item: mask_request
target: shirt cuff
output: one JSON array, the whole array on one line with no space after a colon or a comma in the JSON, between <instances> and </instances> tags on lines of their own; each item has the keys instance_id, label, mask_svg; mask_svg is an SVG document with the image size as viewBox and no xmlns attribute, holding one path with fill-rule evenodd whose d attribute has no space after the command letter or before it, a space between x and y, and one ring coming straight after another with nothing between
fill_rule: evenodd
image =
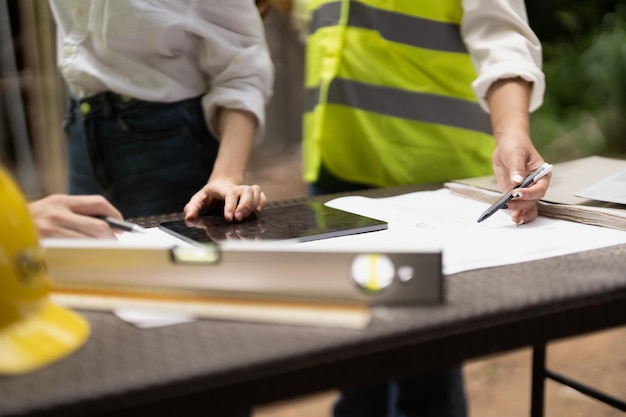
<instances>
[{"instance_id":1,"label":"shirt cuff","mask_svg":"<svg viewBox=\"0 0 626 417\"><path fill-rule=\"evenodd\" d=\"M481 106L487 112L489 112L489 107L486 98L489 87L496 81L501 79L514 78L519 77L527 81L532 83L529 105L529 111L532 112L541 106L545 90L545 78L543 72L534 65L524 65L524 63L516 63L513 65L510 63L502 63L484 69L478 78L471 84L473 88Z\"/></svg>"},{"instance_id":2,"label":"shirt cuff","mask_svg":"<svg viewBox=\"0 0 626 417\"><path fill-rule=\"evenodd\" d=\"M219 108L224 108L250 111L256 118L257 124L252 144L255 146L261 142L265 133L265 123L266 115L265 102L266 102L264 94L260 91L253 88L243 91L239 88L235 95L233 90L227 87L214 87L211 91L202 98L202 105L207 126L219 140L216 114Z\"/></svg>"}]
</instances>

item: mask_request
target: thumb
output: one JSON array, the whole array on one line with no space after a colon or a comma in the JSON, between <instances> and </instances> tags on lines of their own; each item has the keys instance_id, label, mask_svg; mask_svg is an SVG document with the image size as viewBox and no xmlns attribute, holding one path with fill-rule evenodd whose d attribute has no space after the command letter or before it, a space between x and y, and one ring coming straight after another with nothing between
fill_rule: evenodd
<instances>
[{"instance_id":1,"label":"thumb","mask_svg":"<svg viewBox=\"0 0 626 417\"><path fill-rule=\"evenodd\" d=\"M183 210L185 214L184 220L189 220L193 219L197 217L198 211L197 207L194 205L187 204L184 208Z\"/></svg>"},{"instance_id":2,"label":"thumb","mask_svg":"<svg viewBox=\"0 0 626 417\"><path fill-rule=\"evenodd\" d=\"M526 165L524 160L513 160L509 165L509 175L510 179L513 184L521 184L525 176L526 170Z\"/></svg>"},{"instance_id":3,"label":"thumb","mask_svg":"<svg viewBox=\"0 0 626 417\"><path fill-rule=\"evenodd\" d=\"M204 195L201 190L200 192L196 193L186 205L183 210L185 214L185 220L193 219L197 217L201 209L206 206L212 201L212 197L209 195Z\"/></svg>"}]
</instances>

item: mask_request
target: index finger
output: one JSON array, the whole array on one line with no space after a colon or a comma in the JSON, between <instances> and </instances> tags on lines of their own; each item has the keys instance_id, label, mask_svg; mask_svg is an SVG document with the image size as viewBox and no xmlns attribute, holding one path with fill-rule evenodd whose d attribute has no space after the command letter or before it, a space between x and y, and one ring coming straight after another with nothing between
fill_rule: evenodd
<instances>
[{"instance_id":1,"label":"index finger","mask_svg":"<svg viewBox=\"0 0 626 417\"><path fill-rule=\"evenodd\" d=\"M548 174L541 178L535 182L533 181L528 187L516 189L514 192L514 195L520 195L517 198L525 200L539 200L544 197L549 187L551 177L552 173L548 173Z\"/></svg>"},{"instance_id":2,"label":"index finger","mask_svg":"<svg viewBox=\"0 0 626 417\"><path fill-rule=\"evenodd\" d=\"M79 214L91 216L106 216L118 219L123 219L121 212L116 208L105 198L99 195L72 195L67 197L67 207L73 212Z\"/></svg>"}]
</instances>

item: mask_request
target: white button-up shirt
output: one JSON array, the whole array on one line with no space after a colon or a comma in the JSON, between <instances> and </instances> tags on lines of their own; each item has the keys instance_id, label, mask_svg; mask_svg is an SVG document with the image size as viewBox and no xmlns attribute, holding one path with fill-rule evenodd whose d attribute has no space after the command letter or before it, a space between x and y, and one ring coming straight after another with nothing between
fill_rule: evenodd
<instances>
[{"instance_id":1,"label":"white button-up shirt","mask_svg":"<svg viewBox=\"0 0 626 417\"><path fill-rule=\"evenodd\" d=\"M48 0L57 24L58 65L73 95L79 99L105 91L109 91L147 101L170 102L201 96L206 120L210 128L215 132L214 119L218 107L242 109L252 112L259 123L255 141L263 135L265 120L265 108L272 94L274 71L262 21L253 0Z\"/></svg>"},{"instance_id":2,"label":"white button-up shirt","mask_svg":"<svg viewBox=\"0 0 626 417\"><path fill-rule=\"evenodd\" d=\"M537 109L542 103L545 90L545 81L542 69L542 50L540 41L529 25L524 0L462 0L463 14L461 25L461 34L475 66L478 76L472 85L482 107L488 111L486 96L490 85L499 79L520 77L532 83L532 88L529 106L530 111Z\"/></svg>"}]
</instances>

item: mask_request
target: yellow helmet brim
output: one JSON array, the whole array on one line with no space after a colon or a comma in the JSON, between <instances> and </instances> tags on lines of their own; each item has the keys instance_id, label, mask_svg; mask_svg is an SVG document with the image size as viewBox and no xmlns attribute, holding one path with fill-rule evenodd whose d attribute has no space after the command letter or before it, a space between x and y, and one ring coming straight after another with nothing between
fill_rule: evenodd
<instances>
[{"instance_id":1,"label":"yellow helmet brim","mask_svg":"<svg viewBox=\"0 0 626 417\"><path fill-rule=\"evenodd\" d=\"M11 375L29 372L50 364L70 354L84 344L90 333L90 327L88 322L78 314L57 305L47 300L39 311L0 330L0 375Z\"/></svg>"}]
</instances>

